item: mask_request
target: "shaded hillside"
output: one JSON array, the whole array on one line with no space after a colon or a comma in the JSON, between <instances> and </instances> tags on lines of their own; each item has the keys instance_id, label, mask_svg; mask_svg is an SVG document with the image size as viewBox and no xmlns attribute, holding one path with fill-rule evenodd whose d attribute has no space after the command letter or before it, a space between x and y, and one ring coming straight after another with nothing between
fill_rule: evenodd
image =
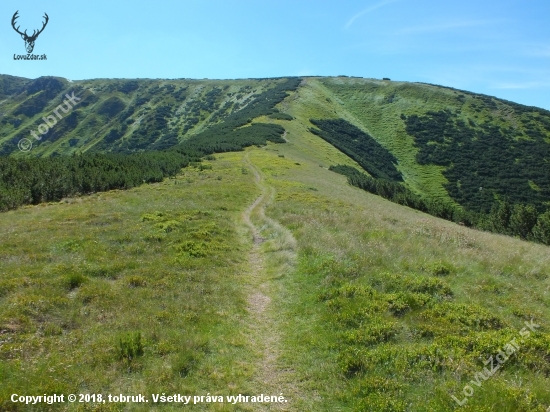
<instances>
[{"instance_id":1,"label":"shaded hillside","mask_svg":"<svg viewBox=\"0 0 550 412\"><path fill-rule=\"evenodd\" d=\"M525 106L492 97L431 85L357 79L320 79L321 83L329 98L336 99L361 127L366 130L398 159L399 169L404 173L406 183L415 190L433 197L445 198L477 210L488 210L496 199L510 198L512 202L531 202L542 206L550 200L548 167L550 160L550 112L539 108Z\"/></svg>"},{"instance_id":2,"label":"shaded hillside","mask_svg":"<svg viewBox=\"0 0 550 412\"><path fill-rule=\"evenodd\" d=\"M174 146L212 126L222 123L226 118L246 108L264 92L274 88L286 79L213 81L207 80L111 80L107 79L70 82L60 78L44 77L32 81L3 75L2 79L9 94L0 104L0 153L20 155L17 144L23 137L33 141L32 155L66 154L89 151L110 151L126 153L145 150L160 150ZM55 109L73 92L81 99L68 113L58 112L63 116L46 134L40 135L36 130L44 122L43 118L52 115ZM37 140L30 135L33 130L41 139Z\"/></svg>"},{"instance_id":3,"label":"shaded hillside","mask_svg":"<svg viewBox=\"0 0 550 412\"><path fill-rule=\"evenodd\" d=\"M367 171L374 177L384 179L398 181L402 181L402 176L395 167L396 159L391 153L377 142L374 138L343 119L331 120L313 120L312 118L311 122L320 129L311 128L311 132L319 136L349 156L356 161Z\"/></svg>"},{"instance_id":4,"label":"shaded hillside","mask_svg":"<svg viewBox=\"0 0 550 412\"><path fill-rule=\"evenodd\" d=\"M288 92L296 89L301 79L288 79L260 94L244 108L229 115L225 121L214 125L180 144L170 151L146 151L127 155L89 152L75 156L62 156L35 158L0 157L0 211L13 209L25 204L36 204L41 202L58 201L65 197L115 189L127 189L144 183L157 182L168 176L172 176L192 161L200 161L202 157L216 153L235 151L254 145L264 145L269 141L276 143L284 143L283 135L286 130L278 124L252 123L252 119L276 113L274 106L285 98ZM102 103L97 111L101 114L108 114L121 111L125 108L119 98L111 97ZM60 83L54 79L45 79L45 84L59 87ZM178 144L176 139L171 145Z\"/></svg>"},{"instance_id":5,"label":"shaded hillside","mask_svg":"<svg viewBox=\"0 0 550 412\"><path fill-rule=\"evenodd\" d=\"M25 85L32 81L29 79L14 76L4 75L0 75L0 99L4 99L15 94L19 93Z\"/></svg>"},{"instance_id":6,"label":"shaded hillside","mask_svg":"<svg viewBox=\"0 0 550 412\"><path fill-rule=\"evenodd\" d=\"M456 114L449 111L429 112L423 116L412 115L405 119L407 133L414 137L416 145L419 149L417 160L419 164L433 164L445 167L444 175L450 182L445 186L451 196L456 202L474 210L489 211L496 198L507 198L514 203L532 203L543 209L550 196L550 145L546 141L546 132L550 131L550 124L547 117L528 113L525 132L520 132L516 129L499 127L488 122L475 122L470 118L467 123Z\"/></svg>"},{"instance_id":7,"label":"shaded hillside","mask_svg":"<svg viewBox=\"0 0 550 412\"><path fill-rule=\"evenodd\" d=\"M533 205L539 215L550 206L550 112L483 95L432 85L346 77L328 78L323 77L231 80L142 80L100 79L72 82L61 78L45 77L33 80L1 76L5 98L0 103L0 154L17 156L47 156L89 152L129 153L171 149L193 156L235 150L267 141L284 142L283 136L285 129L293 136L320 137L347 155L372 176L403 183L411 192L435 202L478 213L487 213L499 202ZM31 136L72 92L83 100L65 114L37 141ZM24 137L34 144L29 154L22 153L16 145ZM327 165L342 164L341 159Z\"/></svg>"}]
</instances>

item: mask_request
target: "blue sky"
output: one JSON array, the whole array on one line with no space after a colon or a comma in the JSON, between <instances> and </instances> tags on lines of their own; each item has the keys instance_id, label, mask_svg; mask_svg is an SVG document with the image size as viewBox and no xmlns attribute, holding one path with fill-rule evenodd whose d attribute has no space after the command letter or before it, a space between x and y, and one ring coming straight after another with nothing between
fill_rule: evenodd
<instances>
[{"instance_id":1,"label":"blue sky","mask_svg":"<svg viewBox=\"0 0 550 412\"><path fill-rule=\"evenodd\" d=\"M91 1L58 0L54 1L2 0L0 7L0 73L33 78L44 75L54 75L74 79L103 78L223 78L274 77L289 75L346 75L434 83L492 95L526 104L550 109L550 0L365 0L361 1L295 0L261 1L241 0L219 1L215 0ZM47 53L48 61L13 61L13 54L25 54L24 42L11 27L10 20L17 9L21 28L32 30L40 27L43 13L48 12L50 23L36 41L35 54Z\"/></svg>"}]
</instances>

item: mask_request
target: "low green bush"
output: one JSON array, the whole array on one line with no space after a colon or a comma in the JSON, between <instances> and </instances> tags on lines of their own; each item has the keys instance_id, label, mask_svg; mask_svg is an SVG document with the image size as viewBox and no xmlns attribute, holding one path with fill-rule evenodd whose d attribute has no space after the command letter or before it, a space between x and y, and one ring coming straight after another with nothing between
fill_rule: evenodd
<instances>
[{"instance_id":1,"label":"low green bush","mask_svg":"<svg viewBox=\"0 0 550 412\"><path fill-rule=\"evenodd\" d=\"M134 332L125 335L119 338L117 348L117 352L119 360L123 360L129 363L138 357L144 355L144 350L141 333L139 332Z\"/></svg>"},{"instance_id":2,"label":"low green bush","mask_svg":"<svg viewBox=\"0 0 550 412\"><path fill-rule=\"evenodd\" d=\"M79 287L85 282L86 282L87 278L80 273L71 273L66 277L65 282L66 285L69 290L73 290Z\"/></svg>"}]
</instances>

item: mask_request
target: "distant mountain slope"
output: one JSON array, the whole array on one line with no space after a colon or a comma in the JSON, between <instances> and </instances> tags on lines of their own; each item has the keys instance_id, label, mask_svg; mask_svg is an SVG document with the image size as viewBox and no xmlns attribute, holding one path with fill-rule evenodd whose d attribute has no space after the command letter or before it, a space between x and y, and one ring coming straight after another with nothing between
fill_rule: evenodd
<instances>
[{"instance_id":1,"label":"distant mountain slope","mask_svg":"<svg viewBox=\"0 0 550 412\"><path fill-rule=\"evenodd\" d=\"M0 103L0 154L18 154L17 142L23 138L29 138L33 143L32 155L53 155L89 151L133 152L143 150L157 150L172 147L207 128L222 122L230 115L246 107L263 92L273 88L283 80L277 79L220 81L198 80L94 80L71 82L61 78L45 77L32 81L1 75L0 81L9 96ZM46 118L73 92L81 99L68 113L58 112L63 117L43 136L36 131ZM40 142L31 136L31 130L40 137Z\"/></svg>"},{"instance_id":2,"label":"distant mountain slope","mask_svg":"<svg viewBox=\"0 0 550 412\"><path fill-rule=\"evenodd\" d=\"M355 79L319 79L320 87L348 113L363 130L367 131L395 156L408 185L415 190L435 198L451 199L460 204L485 210L498 198L510 197L512 201L535 202L540 205L550 200L550 165L550 112L539 108L525 106L487 96L436 86L423 84Z\"/></svg>"},{"instance_id":3,"label":"distant mountain slope","mask_svg":"<svg viewBox=\"0 0 550 412\"><path fill-rule=\"evenodd\" d=\"M397 167L407 185L416 192L430 198L461 205L475 211L488 212L495 202L506 199L513 203L531 203L540 211L545 210L550 204L550 112L543 109L525 106L491 97L433 85L354 78L311 78L300 92L299 104L291 114L314 127L319 118L342 119L356 126L377 141L397 159ZM355 149L356 160L362 155L358 145Z\"/></svg>"},{"instance_id":4,"label":"distant mountain slope","mask_svg":"<svg viewBox=\"0 0 550 412\"><path fill-rule=\"evenodd\" d=\"M26 84L32 81L29 79L6 75L0 75L0 99L4 99L17 93L23 88Z\"/></svg>"},{"instance_id":5,"label":"distant mountain slope","mask_svg":"<svg viewBox=\"0 0 550 412\"><path fill-rule=\"evenodd\" d=\"M16 145L21 138L29 138L33 143L32 156L45 156L89 152L111 152L126 153L187 147L199 148L209 138L224 151L232 146L232 139L244 139L240 128L247 127L246 135L272 136L276 141L285 129L295 137L322 138L352 158L361 167L375 177L401 181L414 192L427 198L465 207L476 212L488 212L497 200L533 204L540 213L550 207L550 111L525 106L488 96L426 84L343 77L331 78L321 77L293 78L290 86L289 78L232 80L150 80L99 79L73 82L61 78L47 77L32 80L0 75L0 154L24 156ZM82 100L65 114L42 136L37 129L72 92ZM292 93L276 95L281 87ZM32 139L31 132L42 139ZM331 160L329 165L343 162Z\"/></svg>"}]
</instances>

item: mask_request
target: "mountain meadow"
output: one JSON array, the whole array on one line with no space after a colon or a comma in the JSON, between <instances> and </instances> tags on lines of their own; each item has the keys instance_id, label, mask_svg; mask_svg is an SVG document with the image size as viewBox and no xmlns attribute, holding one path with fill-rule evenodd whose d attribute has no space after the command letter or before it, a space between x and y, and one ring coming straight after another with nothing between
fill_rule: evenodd
<instances>
[{"instance_id":1,"label":"mountain meadow","mask_svg":"<svg viewBox=\"0 0 550 412\"><path fill-rule=\"evenodd\" d=\"M435 85L341 76L226 80L99 79L76 81L55 77L28 79L0 74L0 409L4 411L160 411L187 408L202 411L460 411L545 412L550 403L550 111L475 93ZM81 394L143 395L148 402L85 402L27 405L12 400L12 395ZM194 404L158 401L160 394L204 397ZM268 395L285 400L274 402L228 401L237 396Z\"/></svg>"}]
</instances>

